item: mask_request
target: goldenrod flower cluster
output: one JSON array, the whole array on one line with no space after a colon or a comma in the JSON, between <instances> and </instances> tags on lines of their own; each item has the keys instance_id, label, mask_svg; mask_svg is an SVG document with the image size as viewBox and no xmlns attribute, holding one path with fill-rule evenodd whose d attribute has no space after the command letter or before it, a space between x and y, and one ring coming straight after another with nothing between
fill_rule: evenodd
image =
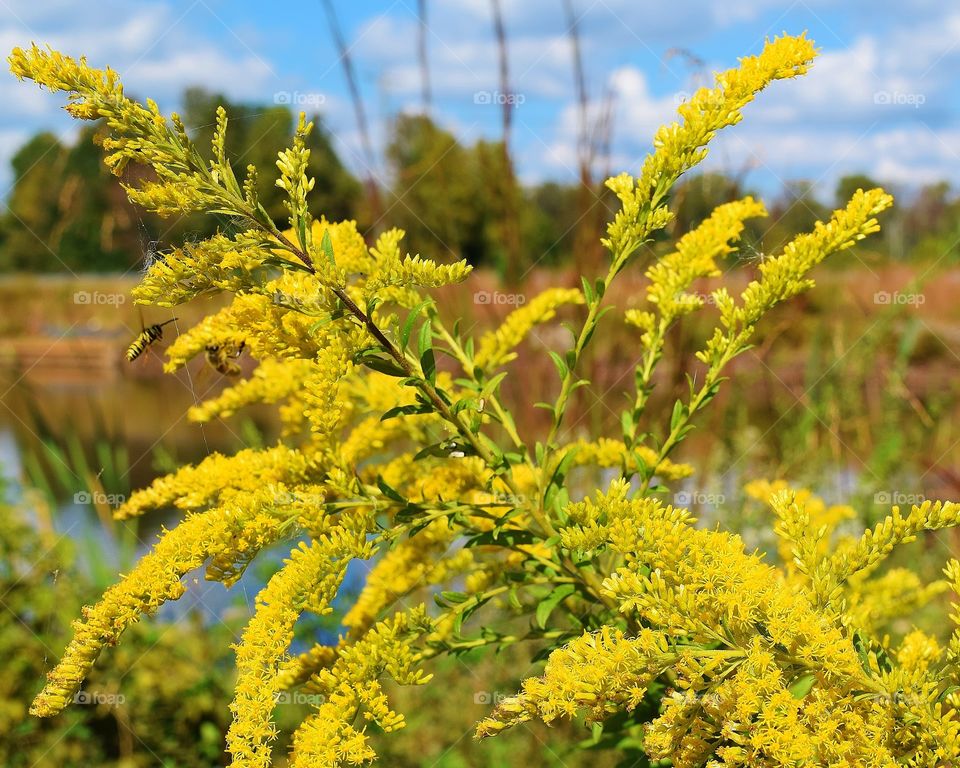
<instances>
[{"instance_id":1,"label":"goldenrod flower cluster","mask_svg":"<svg viewBox=\"0 0 960 768\"><path fill-rule=\"evenodd\" d=\"M663 493L694 471L672 455L720 387L725 366L748 347L761 318L781 302L811 287L814 266L878 229L877 216L893 202L883 190L858 191L847 206L765 262L738 300L719 287L708 302L694 291L699 279L716 276L750 217L765 215L763 204L748 197L722 206L643 270L649 286L625 317L642 332L635 401L621 412L622 435L565 435L560 427L573 392L585 383L576 370L610 305L609 285L671 217L668 199L676 179L702 161L716 131L737 123L754 95L774 81L804 74L816 52L807 38L783 36L694 94L679 110L679 120L659 130L637 178L623 174L607 181L621 203L604 240L612 256L607 276L545 291L476 339L446 323L424 290L463 280L471 270L465 262L441 264L403 252L401 230L387 230L370 246L353 222L332 222L306 209L309 123L301 116L291 147L278 154L276 183L286 194L288 221L280 227L258 202L253 171L239 181L227 153L228 114L218 111L210 162L204 162L179 118L127 98L116 74L35 46L11 53L12 72L66 96L73 116L106 121L107 164L118 175L131 162L150 169L130 199L162 214L205 211L232 218L235 232L173 249L151 264L135 294L138 301L167 307L216 293L229 294L224 307L178 335L167 349L169 371L214 348L242 351L256 363L255 371L189 412L196 422L230 417L253 404L277 408L283 428L278 444L203 458L135 492L117 513L122 519L173 507L185 516L74 624L75 635L32 706L34 714L51 717L65 708L100 654L134 622L184 593L194 570L230 586L264 550L282 542L290 553L264 587L236 650L238 676L227 743L233 767L263 768L275 762L273 710L279 694L298 687L317 696L317 704L293 735L289 764L300 767L359 765L374 761L377 741L406 723L389 701L384 683L425 684L433 657L483 648L524 647L547 663L479 723L477 734L489 737L523 721L581 717L679 767L960 765L960 614L942 638L915 631L893 640L890 622L960 586L960 563L948 563L945 580L927 583L911 572L886 566L888 553L926 531L960 525L960 506L927 501L854 536L855 512L780 481L751 483L747 493L770 507L781 563L747 552L736 534L698 528L688 509L663 503ZM574 343L565 351L548 350L561 378L548 436L521 434L500 389L526 337L571 304ZM709 302L719 311L716 331L698 357L706 371L667 415L644 412L669 328ZM330 612L350 561L371 560L363 588L344 611L339 641L289 655L301 615ZM606 491L584 494L569 474L603 475Z\"/></svg>"},{"instance_id":2,"label":"goldenrod flower cluster","mask_svg":"<svg viewBox=\"0 0 960 768\"><path fill-rule=\"evenodd\" d=\"M106 591L97 606L85 607L82 618L74 622L74 636L57 665L48 675L48 682L32 704L31 712L42 717L56 714L69 704L104 647L115 644L126 629L143 615L153 613L166 601L178 599L187 590L181 581L187 573L199 567L228 541L229 514L218 510L207 514L189 516L172 531L163 531L154 550L141 558L132 571L120 582Z\"/></svg>"},{"instance_id":3,"label":"goldenrod flower cluster","mask_svg":"<svg viewBox=\"0 0 960 768\"><path fill-rule=\"evenodd\" d=\"M552 288L542 292L528 303L510 313L499 327L481 337L474 361L475 365L485 370L493 370L511 361L517 357L515 349L532 330L536 325L547 322L555 317L557 308L565 304L582 304L584 300L580 290Z\"/></svg>"},{"instance_id":4,"label":"goldenrod flower cluster","mask_svg":"<svg viewBox=\"0 0 960 768\"><path fill-rule=\"evenodd\" d=\"M604 587L635 632L606 629L588 633L552 653L542 676L525 681L520 695L504 701L477 729L484 737L536 716L546 721L581 713L589 720L601 720L616 711L640 706L652 681L667 678L671 689L643 737L650 758L672 760L674 765L780 766L785 764L948 765L960 758L960 723L942 695L957 684L957 671L935 639L914 631L898 649L886 639L868 639L841 598L835 612L824 612L814 583L799 583L745 551L735 535L693 528L689 515L652 499L630 499L622 481L594 500L571 505L568 511L571 526L562 532L564 544L579 551L604 549L622 554L625 564L605 580ZM924 503L902 518L897 510L854 548L859 555L822 553L829 566L820 572L837 585L850 576L853 562L876 564L897 544L920 530L960 523L960 505ZM819 540L821 530L808 528L805 536L795 537L796 551L820 552L808 543ZM790 492L780 492L772 504L782 506ZM950 565L948 575L955 579L958 566Z\"/></svg>"},{"instance_id":5,"label":"goldenrod flower cluster","mask_svg":"<svg viewBox=\"0 0 960 768\"><path fill-rule=\"evenodd\" d=\"M654 152L647 156L638 179L623 173L607 182L623 205L608 230L607 247L616 254L629 254L646 241L650 234L667 224L671 214L663 201L671 187L681 175L703 161L707 153L706 146L719 130L737 123L742 119L741 110L762 90L775 80L795 77L804 74L815 55L813 43L803 36L795 37L784 36L768 42L760 55L743 58L739 67L716 74L715 88L700 88L677 110L682 120L662 127L654 135Z\"/></svg>"},{"instance_id":6,"label":"goldenrod flower cluster","mask_svg":"<svg viewBox=\"0 0 960 768\"><path fill-rule=\"evenodd\" d=\"M663 257L646 271L649 282L646 299L657 307L661 324L668 326L680 317L704 305L703 298L687 292L697 279L721 274L715 261L735 250L731 244L742 234L745 219L767 215L763 204L748 198L718 206L706 220L679 240L675 251ZM627 313L627 320L635 325L652 330L654 315L633 310Z\"/></svg>"},{"instance_id":7,"label":"goldenrod flower cluster","mask_svg":"<svg viewBox=\"0 0 960 768\"><path fill-rule=\"evenodd\" d=\"M293 638L294 625L304 609L319 614L328 613L350 559L370 557L373 548L367 541L368 520L362 515L346 515L310 545L301 544L258 596L255 612L237 648L237 679L235 697L231 707L235 718L226 739L235 766L265 767L271 764L270 742L275 735L272 714L280 689L279 667Z\"/></svg>"}]
</instances>

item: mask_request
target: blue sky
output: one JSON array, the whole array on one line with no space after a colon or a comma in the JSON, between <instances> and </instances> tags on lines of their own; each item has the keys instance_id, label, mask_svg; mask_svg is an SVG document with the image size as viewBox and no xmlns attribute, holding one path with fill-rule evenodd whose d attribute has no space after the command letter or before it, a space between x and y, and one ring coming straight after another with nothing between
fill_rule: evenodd
<instances>
[{"instance_id":1,"label":"blue sky","mask_svg":"<svg viewBox=\"0 0 960 768\"><path fill-rule=\"evenodd\" d=\"M613 94L614 121L610 170L636 170L656 127L671 117L678 101L712 71L734 65L738 56L758 52L766 35L807 32L822 49L816 67L801 81L779 83L748 109L744 122L721 136L711 150L708 167L746 174L749 186L774 195L785 179L808 179L827 197L841 174L865 171L903 190L938 179L953 179L960 170L960 112L956 100L960 70L960 6L945 2L873 0L778 2L770 0L687 0L671 4L649 0L572 0L580 21L586 75L596 110L605 92ZM320 2L253 2L249 0L99 0L94 4L51 0L0 0L0 49L40 41L120 71L129 94L155 97L166 110L176 109L183 87L198 84L222 91L233 99L269 103L286 97L319 105L344 157L355 170L364 166L356 128L336 50ZM513 142L524 181L576 179L576 113L573 102L571 58L561 0L503 0L515 92L523 100L516 109ZM435 118L466 140L500 136L500 107L476 102L499 87L489 0L429 0L429 47ZM360 80L378 147L392 116L420 109L416 0L335 2ZM30 134L43 127L69 137L75 129L61 111L59 98L0 76L0 192L4 197L10 181L9 157ZM683 48L704 61L705 73L670 51ZM374 170L381 178L388 172L380 160Z\"/></svg>"}]
</instances>

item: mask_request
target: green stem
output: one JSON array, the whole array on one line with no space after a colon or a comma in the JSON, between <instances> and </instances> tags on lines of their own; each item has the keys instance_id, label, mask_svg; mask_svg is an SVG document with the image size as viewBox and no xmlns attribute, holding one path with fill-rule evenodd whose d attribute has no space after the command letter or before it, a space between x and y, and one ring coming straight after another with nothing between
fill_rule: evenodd
<instances>
[{"instance_id":1,"label":"green stem","mask_svg":"<svg viewBox=\"0 0 960 768\"><path fill-rule=\"evenodd\" d=\"M476 368L463 348L446 328L439 319L433 318L431 322L432 326L446 343L463 370L478 386L482 386L482 382L477 376ZM490 403L497 418L516 448L526 452L526 446L516 430L512 421L508 416L496 393L492 393L486 398ZM532 467L532 461L527 463Z\"/></svg>"},{"instance_id":2,"label":"green stem","mask_svg":"<svg viewBox=\"0 0 960 768\"><path fill-rule=\"evenodd\" d=\"M636 394L633 407L632 416L633 428L628 440L625 441L625 446L629 452L634 449L639 441L640 431L640 419L648 401L652 390L652 378L655 367L661 358L667 328L662 320L658 325L657 331L649 347L639 370L639 376L636 382Z\"/></svg>"},{"instance_id":3,"label":"green stem","mask_svg":"<svg viewBox=\"0 0 960 768\"><path fill-rule=\"evenodd\" d=\"M713 391L721 378L721 373L728 363L745 349L744 345L749 333L743 331L739 332L729 331L727 338L727 345L725 350L707 371L703 385L692 398L682 417L674 424L659 451L652 468L658 467L669 455L679 442L682 434L693 418L714 393ZM648 492L653 476L652 471L643 481L636 495L643 496Z\"/></svg>"}]
</instances>

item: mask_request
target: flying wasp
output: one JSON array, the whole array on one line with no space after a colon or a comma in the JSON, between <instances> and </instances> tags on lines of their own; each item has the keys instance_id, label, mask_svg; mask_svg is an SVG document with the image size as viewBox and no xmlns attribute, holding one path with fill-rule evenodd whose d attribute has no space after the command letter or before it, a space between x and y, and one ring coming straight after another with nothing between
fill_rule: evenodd
<instances>
[{"instance_id":1,"label":"flying wasp","mask_svg":"<svg viewBox=\"0 0 960 768\"><path fill-rule=\"evenodd\" d=\"M143 329L136 339L131 343L126 352L126 357L127 361L132 362L138 358L149 346L162 338L162 327L174 321L178 318L172 318L164 322L152 325Z\"/></svg>"},{"instance_id":2,"label":"flying wasp","mask_svg":"<svg viewBox=\"0 0 960 768\"><path fill-rule=\"evenodd\" d=\"M233 377L241 374L241 368L235 360L240 356L246 344L242 341L238 344L228 343L216 345L210 345L205 348L206 357L209 364L222 375Z\"/></svg>"}]
</instances>

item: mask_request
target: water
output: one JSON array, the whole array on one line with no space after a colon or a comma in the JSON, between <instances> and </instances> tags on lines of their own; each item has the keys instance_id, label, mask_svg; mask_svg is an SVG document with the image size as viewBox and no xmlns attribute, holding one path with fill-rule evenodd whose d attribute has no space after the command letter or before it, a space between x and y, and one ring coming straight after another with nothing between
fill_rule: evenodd
<instances>
[{"instance_id":1,"label":"water","mask_svg":"<svg viewBox=\"0 0 960 768\"><path fill-rule=\"evenodd\" d=\"M0 412L0 473L10 498L21 498L28 487L41 488L50 503L49 518L34 508L36 525L51 525L56 533L74 542L76 572L103 589L153 547L161 527L173 527L181 517L178 511L157 512L126 524L104 520L82 494L99 486L109 502L119 502L177 464L198 461L213 451L232 453L251 444L250 437L272 439L273 426L266 417L256 428L229 421L200 426L187 420L187 409L201 398L209 396L224 385L214 377L201 375L202 368L179 375L144 379L115 376L63 381L36 376L8 376L2 382L3 397ZM201 570L184 578L189 587L185 597L160 609L159 621L175 621L197 611L207 621L219 621L233 609L252 609L254 597L281 560L281 553L271 553L264 568L253 566L229 592L219 583L205 581Z\"/></svg>"},{"instance_id":2,"label":"water","mask_svg":"<svg viewBox=\"0 0 960 768\"><path fill-rule=\"evenodd\" d=\"M27 467L38 462L45 467L43 481L53 498L49 522L57 534L70 539L76 552L71 570L104 590L153 547L162 528L173 528L183 516L177 509L157 512L123 523L101 519L94 505L77 501L76 493L88 487L69 445L79 446L88 473L96 477L105 491L121 500L179 464L198 461L215 450L226 454L276 440L278 426L270 410L257 411L245 421L236 419L201 426L186 420L188 407L218 392L226 383L200 364L176 376L162 375L139 378L116 376L64 381L57 378L9 376L0 382L3 394L0 410L0 474L11 498L22 497L25 488L33 484ZM153 621L178 622L198 614L207 625L225 622L231 627L242 626L253 612L256 596L297 542L285 541L261 553L229 591L223 584L206 580L201 567L183 578L188 591L178 600L163 605ZM369 563L358 561L349 566L341 593L348 596L362 585ZM310 627L309 642L336 643L337 628ZM64 463L50 458L49 443L60 446ZM294 643L293 651L303 650L302 643ZM37 525L46 524L38 515Z\"/></svg>"}]
</instances>

